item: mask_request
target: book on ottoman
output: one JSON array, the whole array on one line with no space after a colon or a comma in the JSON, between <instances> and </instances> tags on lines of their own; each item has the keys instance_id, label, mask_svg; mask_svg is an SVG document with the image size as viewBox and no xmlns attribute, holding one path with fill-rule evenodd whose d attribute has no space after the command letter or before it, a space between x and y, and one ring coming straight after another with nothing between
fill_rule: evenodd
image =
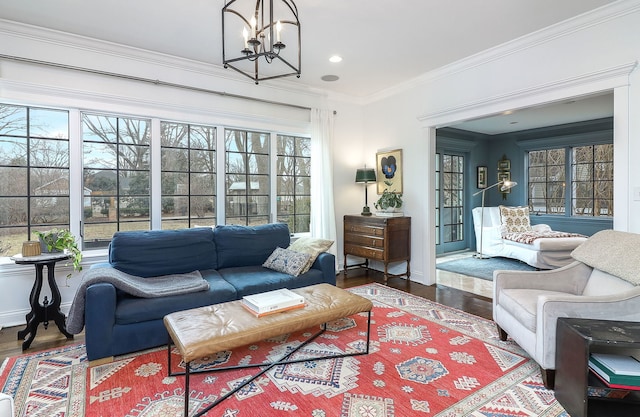
<instances>
[{"instance_id":1,"label":"book on ottoman","mask_svg":"<svg viewBox=\"0 0 640 417\"><path fill-rule=\"evenodd\" d=\"M242 305L251 312L258 317L266 315L303 307L305 304L305 298L287 289L281 289L242 297Z\"/></svg>"}]
</instances>

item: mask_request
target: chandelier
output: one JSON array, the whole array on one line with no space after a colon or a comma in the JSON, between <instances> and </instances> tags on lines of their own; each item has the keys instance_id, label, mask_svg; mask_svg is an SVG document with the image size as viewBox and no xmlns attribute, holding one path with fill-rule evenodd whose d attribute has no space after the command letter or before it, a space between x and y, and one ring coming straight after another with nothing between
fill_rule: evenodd
<instances>
[{"instance_id":1,"label":"chandelier","mask_svg":"<svg viewBox=\"0 0 640 417\"><path fill-rule=\"evenodd\" d=\"M229 0L222 9L222 42L223 64L225 68L231 68L252 79L257 84L261 81L295 75L299 78L301 73L301 50L300 25L297 8L293 0Z\"/></svg>"}]
</instances>

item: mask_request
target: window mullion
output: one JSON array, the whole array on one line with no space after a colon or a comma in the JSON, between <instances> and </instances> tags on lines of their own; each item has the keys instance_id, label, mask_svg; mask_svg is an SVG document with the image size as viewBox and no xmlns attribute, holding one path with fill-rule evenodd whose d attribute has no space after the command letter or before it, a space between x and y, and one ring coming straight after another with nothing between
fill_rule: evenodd
<instances>
[{"instance_id":1,"label":"window mullion","mask_svg":"<svg viewBox=\"0 0 640 417\"><path fill-rule=\"evenodd\" d=\"M83 235L83 212L84 194L83 177L82 173L83 163L81 125L81 115L78 109L69 110L69 161L70 191L70 231L82 241Z\"/></svg>"},{"instance_id":2,"label":"window mullion","mask_svg":"<svg viewBox=\"0 0 640 417\"><path fill-rule=\"evenodd\" d=\"M156 118L151 120L150 161L150 169L151 173L150 184L150 204L151 230L162 229L162 223L161 202L162 196L161 181L162 177L161 172L161 135L160 120Z\"/></svg>"}]
</instances>

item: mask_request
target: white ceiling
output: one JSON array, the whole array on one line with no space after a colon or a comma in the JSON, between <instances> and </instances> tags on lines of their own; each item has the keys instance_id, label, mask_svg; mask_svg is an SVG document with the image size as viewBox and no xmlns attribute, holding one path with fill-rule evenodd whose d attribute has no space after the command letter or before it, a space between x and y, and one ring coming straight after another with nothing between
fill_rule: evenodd
<instances>
[{"instance_id":1,"label":"white ceiling","mask_svg":"<svg viewBox=\"0 0 640 417\"><path fill-rule=\"evenodd\" d=\"M321 0L295 0L298 7L302 34L302 77L291 81L356 98L364 98L407 81L427 72L610 3L615 0ZM1 0L0 18L53 29L222 66L221 11L225 0ZM338 75L339 81L328 82L320 80L323 75ZM336 65L327 60L335 54L341 55L344 60ZM519 121L519 130L526 123ZM251 3L257 0L237 0Z\"/></svg>"}]
</instances>

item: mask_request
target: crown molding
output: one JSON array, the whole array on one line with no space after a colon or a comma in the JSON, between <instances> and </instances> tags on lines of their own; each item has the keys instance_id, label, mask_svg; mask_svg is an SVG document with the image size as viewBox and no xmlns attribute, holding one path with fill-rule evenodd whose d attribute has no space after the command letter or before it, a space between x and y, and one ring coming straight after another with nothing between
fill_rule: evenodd
<instances>
[{"instance_id":1,"label":"crown molding","mask_svg":"<svg viewBox=\"0 0 640 417\"><path fill-rule=\"evenodd\" d=\"M529 88L513 91L507 94L503 94L494 96L435 112L422 115L417 117L419 121L445 119L449 116L463 112L468 112L489 106L501 107L499 106L504 103L511 103L515 100L521 100L530 101L531 98L545 94L553 94L561 90L572 88L578 89L582 86L596 86L601 85L601 91L629 84L628 75L637 67L637 60L623 65L616 66L585 74L544 84ZM559 98L566 97L561 94Z\"/></svg>"},{"instance_id":2,"label":"crown molding","mask_svg":"<svg viewBox=\"0 0 640 417\"><path fill-rule=\"evenodd\" d=\"M9 38L17 38L29 42L57 47L71 52L75 51L84 55L98 56L102 59L92 62L100 62L105 57L140 64L140 68L155 68L159 67L174 71L184 72L216 79L230 89L250 89L254 98L269 99L282 94L294 94L300 99L298 105L312 107L309 103L315 103L325 95L293 81L281 80L273 80L262 82L257 88L254 82L241 75L215 64L183 58L161 53L55 30L21 23L0 18L0 35ZM64 54L56 54L56 64L77 65L64 58ZM38 60L43 60L41 56L36 56L25 49L22 58ZM149 78L149 74L122 74ZM93 67L91 69L103 71L106 69ZM83 60L81 65L87 66L87 60ZM182 75L181 79L190 79Z\"/></svg>"},{"instance_id":3,"label":"crown molding","mask_svg":"<svg viewBox=\"0 0 640 417\"><path fill-rule=\"evenodd\" d=\"M430 83L504 58L509 56L570 35L618 18L640 11L640 0L622 0L601 7L512 40L428 72L408 81L366 97L364 101L369 104L415 88L426 83Z\"/></svg>"}]
</instances>

